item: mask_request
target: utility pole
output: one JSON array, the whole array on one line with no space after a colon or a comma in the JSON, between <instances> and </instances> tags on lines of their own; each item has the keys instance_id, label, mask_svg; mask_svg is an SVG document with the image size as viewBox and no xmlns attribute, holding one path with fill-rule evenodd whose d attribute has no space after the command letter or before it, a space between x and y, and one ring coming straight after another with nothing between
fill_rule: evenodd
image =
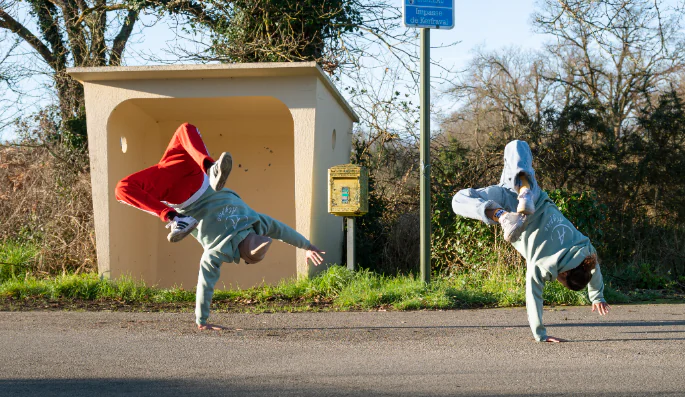
<instances>
[{"instance_id":1,"label":"utility pole","mask_svg":"<svg viewBox=\"0 0 685 397\"><path fill-rule=\"evenodd\" d=\"M421 39L420 76L420 177L420 273L422 281L426 283L430 282L431 266L431 210L430 187L431 166L430 159L430 29L426 28L422 28L420 34Z\"/></svg>"}]
</instances>

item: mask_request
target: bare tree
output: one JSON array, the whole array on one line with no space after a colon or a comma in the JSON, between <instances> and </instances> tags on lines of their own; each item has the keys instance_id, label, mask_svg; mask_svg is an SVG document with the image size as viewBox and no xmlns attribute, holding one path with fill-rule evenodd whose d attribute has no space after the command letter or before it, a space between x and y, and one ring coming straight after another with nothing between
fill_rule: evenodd
<instances>
[{"instance_id":1,"label":"bare tree","mask_svg":"<svg viewBox=\"0 0 685 397\"><path fill-rule=\"evenodd\" d=\"M548 35L552 39L541 53L527 53L514 49L490 52L478 51L472 62L450 92L463 106L447 120L446 127L477 144L487 141L489 133L497 132L500 138L520 136L524 132L535 131L541 123L546 110L559 112L578 102L590 105L611 128L600 131L608 136L599 137L596 130L589 139L612 146L620 145L620 138L630 133L639 112L656 94L667 89L682 72L685 43L681 32L683 13L681 8L666 5L662 0L539 0L533 18L534 25L539 33Z\"/></svg>"},{"instance_id":2,"label":"bare tree","mask_svg":"<svg viewBox=\"0 0 685 397\"><path fill-rule=\"evenodd\" d=\"M9 43L19 40L22 48L29 49L32 55L24 59L20 66L26 71L42 72L50 76L59 101L59 113L64 133L71 135L65 138L75 145L83 147L85 143L85 114L83 92L81 85L66 75L66 69L71 66L93 66L120 65L125 47L139 15L138 8L125 2L107 2L103 0L0 0L0 29L14 38Z\"/></svg>"},{"instance_id":3,"label":"bare tree","mask_svg":"<svg viewBox=\"0 0 685 397\"><path fill-rule=\"evenodd\" d=\"M544 111L554 105L560 95L560 87L544 77L549 73L549 58L542 53L524 51L514 48L489 52L478 50L466 70L450 90L455 99L463 104L461 109L443 121L444 128L451 134L456 134L462 142L472 147L479 146L485 142L488 136L495 134L503 138L520 135L521 130L535 129L542 121Z\"/></svg>"},{"instance_id":4,"label":"bare tree","mask_svg":"<svg viewBox=\"0 0 685 397\"><path fill-rule=\"evenodd\" d=\"M14 63L11 59L20 43L20 41L12 38L5 32L0 32L0 41L7 43L6 47L0 49L3 53L0 53L0 133L7 126L11 124L20 114L20 109L17 105L21 98L17 95L17 85L25 76L25 72ZM1 139L3 134L0 134Z\"/></svg>"},{"instance_id":5,"label":"bare tree","mask_svg":"<svg viewBox=\"0 0 685 397\"><path fill-rule=\"evenodd\" d=\"M608 0L596 1L574 0L538 0L539 9L533 16L535 26L538 32L553 36L555 41L546 46L554 63L546 77L567 88L569 95L594 104L606 114L607 120L612 127L611 141L622 136L631 125L630 121L651 94L665 86L682 67L685 48L682 32L683 13L680 8L669 6L663 0Z\"/></svg>"}]
</instances>

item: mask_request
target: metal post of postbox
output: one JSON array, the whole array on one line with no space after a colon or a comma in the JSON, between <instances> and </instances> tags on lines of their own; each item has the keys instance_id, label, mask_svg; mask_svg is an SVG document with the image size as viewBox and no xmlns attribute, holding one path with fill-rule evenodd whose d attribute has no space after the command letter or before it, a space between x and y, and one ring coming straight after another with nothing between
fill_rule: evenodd
<instances>
[{"instance_id":1,"label":"metal post of postbox","mask_svg":"<svg viewBox=\"0 0 685 397\"><path fill-rule=\"evenodd\" d=\"M352 271L354 271L356 262L355 257L355 217L347 217L347 268Z\"/></svg>"}]
</instances>

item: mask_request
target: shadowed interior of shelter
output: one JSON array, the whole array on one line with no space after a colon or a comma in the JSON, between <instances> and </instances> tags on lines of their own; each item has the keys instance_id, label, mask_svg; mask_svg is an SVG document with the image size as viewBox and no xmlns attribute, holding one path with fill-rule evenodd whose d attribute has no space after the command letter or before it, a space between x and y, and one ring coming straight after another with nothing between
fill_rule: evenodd
<instances>
[{"instance_id":1,"label":"shadowed interior of shelter","mask_svg":"<svg viewBox=\"0 0 685 397\"><path fill-rule=\"evenodd\" d=\"M112 252L119 252L112 259L112 278L127 274L135 278L143 278L150 284L151 279L162 288L181 284L183 280L196 279L202 248L192 237L173 245L167 242L165 225L155 216L117 202L114 196L114 187L121 178L155 164L159 161L176 129L185 122L195 125L200 131L211 156L216 158L224 151L232 152L233 169L225 187L235 191L256 211L264 213L296 228L294 124L290 110L278 99L271 97L221 97L217 98L174 98L130 99L117 106L107 122L108 146L108 198L110 206L110 238ZM262 282L271 283L296 274L295 248L283 243L273 244L265 260L253 265L224 263L218 288L252 286ZM191 289L195 285L182 285ZM122 145L126 141L125 153Z\"/></svg>"}]
</instances>

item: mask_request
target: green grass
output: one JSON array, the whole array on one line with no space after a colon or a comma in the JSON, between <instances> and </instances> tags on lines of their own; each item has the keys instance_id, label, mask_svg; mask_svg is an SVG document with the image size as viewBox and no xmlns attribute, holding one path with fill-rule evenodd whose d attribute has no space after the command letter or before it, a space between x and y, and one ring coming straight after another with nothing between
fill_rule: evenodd
<instances>
[{"instance_id":1,"label":"green grass","mask_svg":"<svg viewBox=\"0 0 685 397\"><path fill-rule=\"evenodd\" d=\"M413 276L384 276L365 270L351 272L340 266L334 266L313 279L285 280L276 285L239 290L217 291L213 300L219 309L252 311L374 310L378 309L397 310L444 309L525 306L525 280L523 271L501 271L464 273L447 277L434 277L431 283L425 284ZM72 301L111 302L146 305L184 303L192 304L195 299L194 291L181 288L161 289L147 286L140 282L124 277L115 281L101 278L94 274L82 274L40 279L32 277L13 277L0 284L0 300L29 302L46 300L67 303ZM546 305L584 305L589 303L585 291L575 292L564 288L556 282L546 284L543 294ZM662 295L655 296L645 291L640 294L624 294L606 285L605 292L606 299L612 303L625 303L654 298L669 298Z\"/></svg>"},{"instance_id":2,"label":"green grass","mask_svg":"<svg viewBox=\"0 0 685 397\"><path fill-rule=\"evenodd\" d=\"M39 250L38 246L28 243L19 243L12 241L4 241L0 243L0 282L2 282L17 277L22 274L24 274L37 255Z\"/></svg>"}]
</instances>

